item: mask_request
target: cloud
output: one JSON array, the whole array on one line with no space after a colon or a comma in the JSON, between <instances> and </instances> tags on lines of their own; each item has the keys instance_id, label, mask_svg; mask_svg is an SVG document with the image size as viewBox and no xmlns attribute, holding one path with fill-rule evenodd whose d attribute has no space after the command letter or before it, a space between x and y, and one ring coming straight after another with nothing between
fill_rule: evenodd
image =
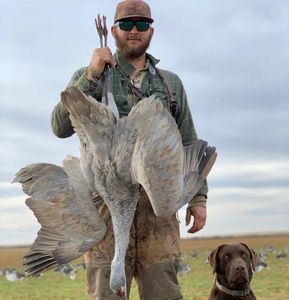
<instances>
[{"instance_id":1,"label":"cloud","mask_svg":"<svg viewBox=\"0 0 289 300\"><path fill-rule=\"evenodd\" d=\"M289 211L285 209L288 204L289 188L274 189L270 188L251 189L249 188L236 188L228 189L216 188L210 193L208 201L207 218L207 222L203 230L193 236L208 236L217 235L236 234L277 232L281 230L288 230ZM180 210L179 215L181 222L181 231L183 237L193 237L186 232L189 227L185 227L184 221L185 217L185 208Z\"/></svg>"},{"instance_id":2,"label":"cloud","mask_svg":"<svg viewBox=\"0 0 289 300\"><path fill-rule=\"evenodd\" d=\"M22 196L14 196L0 197L0 225L1 241L1 245L26 245L32 243L36 237L37 231L41 228L37 221L32 212L24 204L27 197L22 194ZM11 189L11 187L4 183L0 183L0 189L5 188Z\"/></svg>"},{"instance_id":3,"label":"cloud","mask_svg":"<svg viewBox=\"0 0 289 300\"><path fill-rule=\"evenodd\" d=\"M198 136L218 148L218 160L209 178L208 222L205 229L197 235L266 230L283 230L289 227L285 201L288 197L289 163L288 159L289 139L288 115L289 47L287 40L289 5L287 0L268 1L253 0L219 1L208 0L195 2L182 1L182 10L179 2L149 1L153 11L155 32L150 51L154 55L161 58L160 67L177 73L184 83ZM1 4L1 25L0 55L6 59L0 61L0 141L0 193L1 233L14 244L20 237L24 241L32 241L38 224L33 215L25 205L20 186L10 184L16 172L28 164L36 162L48 162L59 165L67 154L79 156L79 144L77 136L66 139L57 139L50 130L50 117L53 107L59 100L59 96L75 70L89 63L93 49L99 46L99 40L95 30L94 19L98 13L107 15L108 23L112 25L114 1L71 1L51 2L4 0ZM114 52L114 41L110 35L109 44ZM181 227L183 236L186 231L182 222ZM184 215L183 208L180 212L181 219ZM26 226L22 230L21 221Z\"/></svg>"},{"instance_id":4,"label":"cloud","mask_svg":"<svg viewBox=\"0 0 289 300\"><path fill-rule=\"evenodd\" d=\"M167 13L167 19L159 24L161 32L157 37L160 41L158 48L164 65L169 65L173 70L177 69L180 76L184 81L196 127L200 136L204 137L217 145L219 150L226 156L239 156L271 158L277 159L281 156L285 156L289 145L289 139L283 138L289 135L289 129L286 125L288 117L286 113L289 109L287 81L289 81L289 63L288 44L284 38L289 28L287 17L289 10L288 1L279 1L274 4L268 2L254 1L223 1L221 5L210 0L205 3L183 3L184 9L176 13L174 5L170 7L172 15L181 22L181 32L178 26L172 26L172 30L167 30L166 25L170 20L171 15ZM161 9L158 14L162 15Z\"/></svg>"},{"instance_id":5,"label":"cloud","mask_svg":"<svg viewBox=\"0 0 289 300\"><path fill-rule=\"evenodd\" d=\"M260 160L252 161L248 161L243 159L243 161L232 161L221 158L219 163L217 160L215 167L210 175L209 180L214 186L220 186L227 187L229 192L231 186L235 187L238 186L251 188L263 186L267 188L287 187L289 178L289 161L264 161Z\"/></svg>"}]
</instances>

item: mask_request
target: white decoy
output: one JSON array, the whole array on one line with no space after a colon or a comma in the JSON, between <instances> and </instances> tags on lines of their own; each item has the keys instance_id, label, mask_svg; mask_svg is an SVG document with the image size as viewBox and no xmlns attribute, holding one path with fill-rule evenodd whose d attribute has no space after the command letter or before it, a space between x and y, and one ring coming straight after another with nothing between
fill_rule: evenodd
<instances>
[{"instance_id":1,"label":"white decoy","mask_svg":"<svg viewBox=\"0 0 289 300\"><path fill-rule=\"evenodd\" d=\"M77 269L72 267L72 266L67 263L61 265L56 268L55 267L55 271L60 273L64 276L70 278L71 280L75 280L76 279Z\"/></svg>"},{"instance_id":2,"label":"white decoy","mask_svg":"<svg viewBox=\"0 0 289 300\"><path fill-rule=\"evenodd\" d=\"M256 266L255 268L256 272L260 272L261 271L268 266L267 265L265 262L266 261L259 260L258 262L257 260Z\"/></svg>"},{"instance_id":3,"label":"white decoy","mask_svg":"<svg viewBox=\"0 0 289 300\"><path fill-rule=\"evenodd\" d=\"M154 211L157 216L166 217L173 215L177 210L190 201L199 190L215 162L216 156L215 148L207 146L207 142L198 139L193 145L184 147L175 121L167 110L154 96L144 99L136 104L127 116L117 120L111 111L104 105L74 88L70 88L62 93L61 98L70 115L71 122L80 140L81 148L80 164L83 175L79 171L75 174L67 174L59 167L49 165L49 168L56 169L57 178L48 176L49 186L38 186L36 194L31 181L40 180L29 167L30 176L23 178L22 173L27 173L24 168L14 181L21 182L27 194L31 194L34 189L33 202L51 202L51 196L58 198L62 195L61 204L67 208L66 216L59 212L62 218L56 218L42 210L42 216L28 200L28 205L34 212L42 226L53 223L53 228L48 232L54 239L52 244L43 241L43 236L47 242L47 237L40 233L32 247L32 254L23 258L26 268L31 277L46 270L47 266L44 260L40 265L37 260L42 254L46 255L50 268L61 262L67 262L80 255L98 241L103 235L104 226L100 221L90 197L90 208L86 207L89 197L76 192L75 184L78 176L84 177L87 183L87 192L99 193L106 204L111 214L115 239L115 251L113 260L111 264L110 287L114 293L120 296L126 296L126 283L124 261L129 238L129 233L135 210L139 197L139 187L142 186L148 195ZM92 235L96 230L95 220L91 225L92 210L99 225L103 228L97 230L98 234ZM89 242L81 239L81 232L86 233L87 228L94 229L89 231ZM86 198L84 204L76 209L72 199L79 197L74 202L78 204L80 198ZM38 200L42 198L41 192L44 187L46 197L45 201ZM89 217L85 225L77 220L87 218L87 213ZM42 169L42 183L48 181ZM63 240L69 240L69 246L64 247ZM64 200L66 193L70 193L70 199ZM54 240L59 240L56 252ZM55 192L48 196L50 188ZM73 236L76 231L76 242ZM81 188L86 185L82 181ZM30 185L29 190L24 186ZM68 234L69 228L73 228ZM69 222L65 221L68 216ZM78 215L74 216L77 211Z\"/></svg>"},{"instance_id":4,"label":"white decoy","mask_svg":"<svg viewBox=\"0 0 289 300\"><path fill-rule=\"evenodd\" d=\"M188 272L192 270L192 269L191 265L186 263L182 260L181 260L178 262L177 273L178 276Z\"/></svg>"},{"instance_id":5,"label":"white decoy","mask_svg":"<svg viewBox=\"0 0 289 300\"><path fill-rule=\"evenodd\" d=\"M20 273L15 270L6 270L5 275L6 279L11 282L20 281L24 279L25 277L25 275Z\"/></svg>"}]
</instances>

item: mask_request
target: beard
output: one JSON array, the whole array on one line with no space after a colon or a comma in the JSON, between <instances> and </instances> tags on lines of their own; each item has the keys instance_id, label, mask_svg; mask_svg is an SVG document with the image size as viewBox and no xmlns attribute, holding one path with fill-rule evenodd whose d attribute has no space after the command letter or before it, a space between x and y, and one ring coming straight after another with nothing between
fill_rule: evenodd
<instances>
[{"instance_id":1,"label":"beard","mask_svg":"<svg viewBox=\"0 0 289 300\"><path fill-rule=\"evenodd\" d=\"M153 34L151 33L147 39L137 45L128 45L127 40L132 39L140 40L139 39L138 34L129 36L126 40L120 37L116 31L115 36L116 46L122 54L123 55L128 59L132 59L140 57L145 54L147 50L149 47L151 39Z\"/></svg>"}]
</instances>

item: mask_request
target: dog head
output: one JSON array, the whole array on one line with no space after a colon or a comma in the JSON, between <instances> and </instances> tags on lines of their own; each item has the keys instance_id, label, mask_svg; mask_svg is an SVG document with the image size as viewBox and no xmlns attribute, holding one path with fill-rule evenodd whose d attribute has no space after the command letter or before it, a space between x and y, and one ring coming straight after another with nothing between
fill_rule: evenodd
<instances>
[{"instance_id":1,"label":"dog head","mask_svg":"<svg viewBox=\"0 0 289 300\"><path fill-rule=\"evenodd\" d=\"M249 247L246 243L238 243L234 244L223 244L219 246L211 252L208 258L210 264L219 282L228 288L237 290L247 288L251 280L256 265L257 255L253 249Z\"/></svg>"}]
</instances>

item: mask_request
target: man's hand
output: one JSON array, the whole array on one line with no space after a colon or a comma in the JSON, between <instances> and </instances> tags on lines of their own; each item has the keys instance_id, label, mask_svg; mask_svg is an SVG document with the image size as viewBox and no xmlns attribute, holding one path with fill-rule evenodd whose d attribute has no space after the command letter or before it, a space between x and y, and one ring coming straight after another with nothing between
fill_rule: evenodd
<instances>
[{"instance_id":1,"label":"man's hand","mask_svg":"<svg viewBox=\"0 0 289 300\"><path fill-rule=\"evenodd\" d=\"M87 74L86 74L89 78L98 79L100 78L106 64L109 64L111 67L113 64L113 56L111 51L109 47L105 47L101 48L96 48L93 52L91 60L89 65L87 68Z\"/></svg>"},{"instance_id":2,"label":"man's hand","mask_svg":"<svg viewBox=\"0 0 289 300\"><path fill-rule=\"evenodd\" d=\"M190 225L191 217L192 215L194 218L193 226L186 232L191 233L193 233L192 234L199 231L205 226L207 214L206 213L206 208L202 206L195 206L187 209L186 214L186 226Z\"/></svg>"}]
</instances>

